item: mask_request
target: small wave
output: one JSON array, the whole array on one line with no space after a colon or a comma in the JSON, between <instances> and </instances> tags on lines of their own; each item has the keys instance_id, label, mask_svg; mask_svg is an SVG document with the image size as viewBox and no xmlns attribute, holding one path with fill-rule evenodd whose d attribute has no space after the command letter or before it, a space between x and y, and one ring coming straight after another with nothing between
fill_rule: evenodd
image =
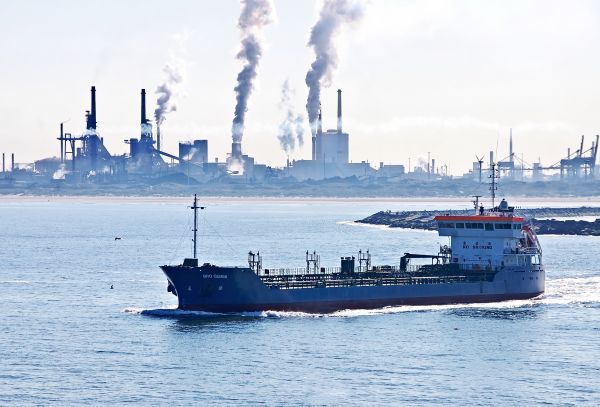
<instances>
[{"instance_id":1,"label":"small wave","mask_svg":"<svg viewBox=\"0 0 600 407\"><path fill-rule=\"evenodd\" d=\"M548 304L561 304L565 305L572 304L580 304L584 305L589 304L600 303L600 276L593 276L589 277L578 277L564 278L546 281L546 291L543 299L543 303Z\"/></svg>"},{"instance_id":2,"label":"small wave","mask_svg":"<svg viewBox=\"0 0 600 407\"><path fill-rule=\"evenodd\" d=\"M0 284L30 284L31 282L32 281L24 280L2 280L1 282L0 280Z\"/></svg>"},{"instance_id":3,"label":"small wave","mask_svg":"<svg viewBox=\"0 0 600 407\"><path fill-rule=\"evenodd\" d=\"M172 318L173 317L200 317L221 316L226 315L221 313L215 313L200 311L183 310L175 308L164 308L150 309L136 308L130 307L132 308L125 308L122 312L128 313L147 316Z\"/></svg>"},{"instance_id":4,"label":"small wave","mask_svg":"<svg viewBox=\"0 0 600 407\"><path fill-rule=\"evenodd\" d=\"M407 231L425 233L435 233L435 231L423 229L410 228L406 228L392 227L388 225L384 225L363 223L352 221L338 221L337 224L344 225L382 230L383 231L390 231L403 232Z\"/></svg>"},{"instance_id":5,"label":"small wave","mask_svg":"<svg viewBox=\"0 0 600 407\"><path fill-rule=\"evenodd\" d=\"M123 312L132 314L159 317L164 317L168 318L175 317L215 317L232 316L254 318L282 318L287 317L320 316L317 314L311 314L300 312L270 311L272 310L251 312L227 313L221 313L201 311L183 310L176 308L165 308L149 309L130 307L124 309Z\"/></svg>"}]
</instances>

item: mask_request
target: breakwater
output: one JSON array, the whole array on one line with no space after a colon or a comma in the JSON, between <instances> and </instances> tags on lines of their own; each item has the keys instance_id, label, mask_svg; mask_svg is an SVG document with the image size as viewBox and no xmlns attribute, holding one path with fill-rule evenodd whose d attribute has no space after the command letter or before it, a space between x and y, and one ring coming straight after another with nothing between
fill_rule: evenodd
<instances>
[{"instance_id":1,"label":"breakwater","mask_svg":"<svg viewBox=\"0 0 600 407\"><path fill-rule=\"evenodd\" d=\"M595 216L600 217L600 207L578 207L576 208L536 208L518 209L515 214L525 217L539 234L595 235L600 237L600 218L592 222L580 220L557 220L552 218L571 218ZM400 212L386 211L381 211L355 222L364 224L383 225L396 228L402 228L432 230L436 230L436 224L433 218L439 215L470 215L475 212L471 210L444 210L422 211L404 211Z\"/></svg>"}]
</instances>

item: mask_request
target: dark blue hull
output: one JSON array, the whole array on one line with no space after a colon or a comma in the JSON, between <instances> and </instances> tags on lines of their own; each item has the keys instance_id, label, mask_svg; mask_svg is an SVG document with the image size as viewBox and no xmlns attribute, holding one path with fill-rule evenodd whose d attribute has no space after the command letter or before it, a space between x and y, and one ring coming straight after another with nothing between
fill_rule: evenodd
<instances>
[{"instance_id":1,"label":"dark blue hull","mask_svg":"<svg viewBox=\"0 0 600 407\"><path fill-rule=\"evenodd\" d=\"M325 287L286 289L268 287L250 268L221 267L206 265L201 267L169 266L161 266L168 279L171 288L177 295L180 309L213 312L246 312L272 310L281 311L294 311L314 313L327 313L345 309L368 309L404 305L435 305L459 303L479 303L532 298L544 293L545 273L543 269L534 271L499 271L492 281L389 285L377 286Z\"/></svg>"}]
</instances>

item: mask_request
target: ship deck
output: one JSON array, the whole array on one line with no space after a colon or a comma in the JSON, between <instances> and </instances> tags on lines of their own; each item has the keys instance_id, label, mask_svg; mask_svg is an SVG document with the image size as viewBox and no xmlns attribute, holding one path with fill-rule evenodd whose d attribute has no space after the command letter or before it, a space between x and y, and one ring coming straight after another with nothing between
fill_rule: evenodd
<instances>
[{"instance_id":1,"label":"ship deck","mask_svg":"<svg viewBox=\"0 0 600 407\"><path fill-rule=\"evenodd\" d=\"M337 287L374 286L386 286L432 284L446 284L485 281L492 281L497 272L492 270L477 270L460 268L455 265L438 265L440 266L415 267L403 272L397 267L386 266L383 270L375 268L367 271L359 271L348 274L343 274L339 268L322 269L322 273L307 273L306 269L291 269L265 270L266 273L258 276L267 287L275 289L291 289Z\"/></svg>"}]
</instances>

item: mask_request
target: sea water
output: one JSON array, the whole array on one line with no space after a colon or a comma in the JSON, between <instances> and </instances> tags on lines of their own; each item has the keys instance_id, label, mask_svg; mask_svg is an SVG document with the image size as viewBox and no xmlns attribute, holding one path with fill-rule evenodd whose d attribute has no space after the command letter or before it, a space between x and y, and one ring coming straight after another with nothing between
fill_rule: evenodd
<instances>
[{"instance_id":1,"label":"sea water","mask_svg":"<svg viewBox=\"0 0 600 407\"><path fill-rule=\"evenodd\" d=\"M540 236L547 273L547 293L538 299L477 305L422 306L343 311L328 315L276 312L264 312L229 315L176 311L176 297L167 292L166 280L158 265L178 263L191 253L192 214L189 199L47 198L2 198L0 206L0 405L260 405L600 405L600 237ZM248 251L260 251L265 267L304 267L306 250L318 252L322 266L338 266L340 257L356 255L359 249L371 251L374 264L397 265L403 252L434 253L448 241L433 232L358 225L352 222L380 210L467 208L469 203L416 201L211 199L200 216L199 261L225 265L246 265ZM557 202L528 202L527 206L556 206Z\"/></svg>"}]
</instances>

